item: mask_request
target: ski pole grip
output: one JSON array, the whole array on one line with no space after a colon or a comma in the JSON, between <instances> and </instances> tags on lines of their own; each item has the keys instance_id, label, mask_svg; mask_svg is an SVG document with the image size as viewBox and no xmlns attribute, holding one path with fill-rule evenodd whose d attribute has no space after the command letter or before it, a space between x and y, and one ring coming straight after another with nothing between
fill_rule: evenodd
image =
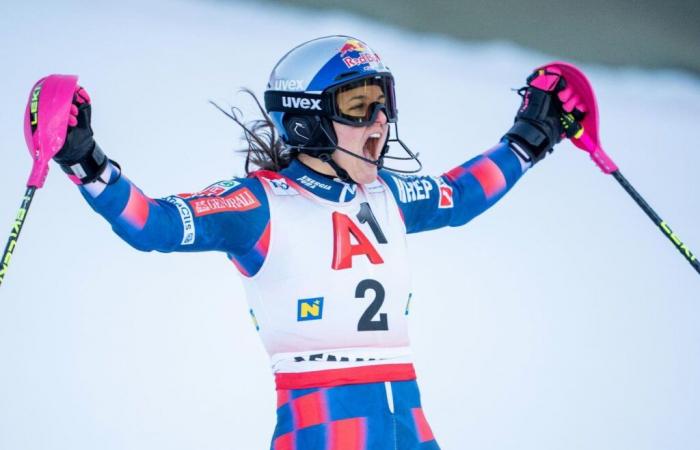
<instances>
[{"instance_id":1,"label":"ski pole grip","mask_svg":"<svg viewBox=\"0 0 700 450\"><path fill-rule=\"evenodd\" d=\"M54 155L59 152L63 145L66 137L71 104L78 80L78 76L70 75L50 75L38 81L31 90L24 116L24 129L25 139L33 162L33 166L27 183L28 187L42 188L49 169L48 163Z\"/></svg>"},{"instance_id":2,"label":"ski pole grip","mask_svg":"<svg viewBox=\"0 0 700 450\"><path fill-rule=\"evenodd\" d=\"M592 140L589 135L584 133L578 140L582 143L585 148L584 150L589 153L590 157L601 170L606 174L610 174L618 170L618 166L614 162L597 143Z\"/></svg>"}]
</instances>

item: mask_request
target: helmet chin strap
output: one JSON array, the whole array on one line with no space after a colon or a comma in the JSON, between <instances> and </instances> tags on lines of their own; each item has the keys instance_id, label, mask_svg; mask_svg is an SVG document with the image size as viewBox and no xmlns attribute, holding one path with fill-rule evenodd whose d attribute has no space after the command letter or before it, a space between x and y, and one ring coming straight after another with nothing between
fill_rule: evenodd
<instances>
[{"instance_id":1,"label":"helmet chin strap","mask_svg":"<svg viewBox=\"0 0 700 450\"><path fill-rule=\"evenodd\" d=\"M373 160L357 154L340 146L335 141L335 145L331 147L326 147L331 151L318 154L318 158L322 161L330 165L332 169L336 172L338 178L342 181L358 184L356 181L351 178L347 171L340 166L336 161L332 159L332 153L335 151L340 151L368 163L376 166L378 170L383 168L383 162L385 153L388 151L388 146L386 142L377 160ZM327 139L332 142L334 141L324 128L323 129Z\"/></svg>"},{"instance_id":2,"label":"helmet chin strap","mask_svg":"<svg viewBox=\"0 0 700 450\"><path fill-rule=\"evenodd\" d=\"M353 183L357 184L350 176L345 169L342 168L336 161L332 159L331 153L323 153L318 155L318 159L330 165L335 172L338 178L342 181L348 183Z\"/></svg>"},{"instance_id":3,"label":"helmet chin strap","mask_svg":"<svg viewBox=\"0 0 700 450\"><path fill-rule=\"evenodd\" d=\"M341 167L331 156L334 151L338 150L351 156L373 165L380 169L385 168L384 163L384 159L390 159L408 161L416 161L418 168L410 170L397 169L386 167L386 169L394 172L410 174L419 172L422 168L422 164L418 158L419 153L414 154L398 136L398 126L394 124L396 131L396 138L388 138L386 141L378 159L373 160L357 154L338 145L335 137L330 134L324 125L321 129L331 146L297 146L298 151L317 158L330 165L336 173L339 179L345 182L357 183L350 177L346 170ZM405 157L390 156L386 154L389 150L389 142L397 142L409 156Z\"/></svg>"}]
</instances>

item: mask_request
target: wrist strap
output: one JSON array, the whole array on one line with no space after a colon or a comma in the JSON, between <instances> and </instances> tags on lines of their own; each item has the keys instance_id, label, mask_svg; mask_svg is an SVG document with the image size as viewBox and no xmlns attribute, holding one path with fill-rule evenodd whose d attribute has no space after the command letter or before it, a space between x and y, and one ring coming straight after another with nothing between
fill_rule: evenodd
<instances>
[{"instance_id":1,"label":"wrist strap","mask_svg":"<svg viewBox=\"0 0 700 450\"><path fill-rule=\"evenodd\" d=\"M67 164L62 164L60 165L63 171L69 175L75 177L82 185L97 180L107 165L109 161L97 143L95 142L93 149L82 158L80 160Z\"/></svg>"},{"instance_id":2,"label":"wrist strap","mask_svg":"<svg viewBox=\"0 0 700 450\"><path fill-rule=\"evenodd\" d=\"M503 136L512 143L517 144L516 152L522 156L527 155L526 160L531 160L533 164L545 157L546 153L552 149L547 136L541 129L531 122L524 120L516 120L511 129Z\"/></svg>"}]
</instances>

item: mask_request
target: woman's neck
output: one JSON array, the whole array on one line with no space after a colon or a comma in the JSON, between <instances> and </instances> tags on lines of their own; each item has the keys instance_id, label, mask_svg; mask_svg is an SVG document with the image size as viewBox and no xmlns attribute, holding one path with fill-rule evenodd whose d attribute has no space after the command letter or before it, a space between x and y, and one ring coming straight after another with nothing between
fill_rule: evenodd
<instances>
[{"instance_id":1,"label":"woman's neck","mask_svg":"<svg viewBox=\"0 0 700 450\"><path fill-rule=\"evenodd\" d=\"M311 169L316 172L332 177L337 177L335 170L328 164L324 162L319 159L303 153L298 154L298 160L303 164Z\"/></svg>"}]
</instances>

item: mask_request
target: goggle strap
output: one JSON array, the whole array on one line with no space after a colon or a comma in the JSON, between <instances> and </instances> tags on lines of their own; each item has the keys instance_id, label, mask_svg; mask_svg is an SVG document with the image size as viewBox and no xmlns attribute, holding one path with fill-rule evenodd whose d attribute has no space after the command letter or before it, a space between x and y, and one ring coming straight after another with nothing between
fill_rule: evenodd
<instances>
[{"instance_id":1,"label":"goggle strap","mask_svg":"<svg viewBox=\"0 0 700 450\"><path fill-rule=\"evenodd\" d=\"M266 91L264 96L265 106L268 111L279 111L293 114L308 115L328 115L332 113L325 96L321 94L312 94L301 92L298 93L281 91Z\"/></svg>"}]
</instances>

